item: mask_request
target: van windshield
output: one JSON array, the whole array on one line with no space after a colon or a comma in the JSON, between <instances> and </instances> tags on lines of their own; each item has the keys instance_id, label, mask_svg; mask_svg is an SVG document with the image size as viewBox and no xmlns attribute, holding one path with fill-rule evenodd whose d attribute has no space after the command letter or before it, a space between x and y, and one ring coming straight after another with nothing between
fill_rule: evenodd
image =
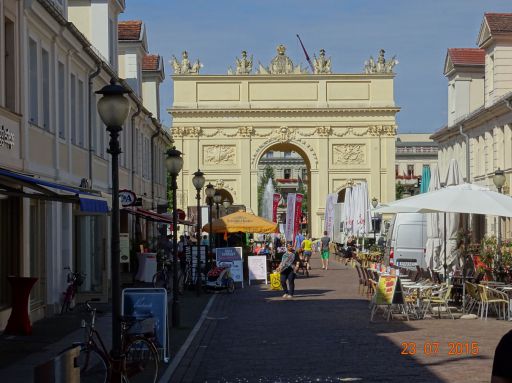
<instances>
[{"instance_id":1,"label":"van windshield","mask_svg":"<svg viewBox=\"0 0 512 383\"><path fill-rule=\"evenodd\" d=\"M424 237L423 226L419 224L401 224L398 228L397 235L397 239L396 248L423 248L424 244Z\"/></svg>"}]
</instances>

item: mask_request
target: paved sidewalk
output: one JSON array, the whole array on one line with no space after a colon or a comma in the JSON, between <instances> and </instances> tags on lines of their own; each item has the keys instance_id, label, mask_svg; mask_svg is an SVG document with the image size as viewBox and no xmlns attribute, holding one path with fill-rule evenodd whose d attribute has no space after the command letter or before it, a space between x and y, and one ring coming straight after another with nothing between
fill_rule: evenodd
<instances>
[{"instance_id":1,"label":"paved sidewalk","mask_svg":"<svg viewBox=\"0 0 512 383\"><path fill-rule=\"evenodd\" d=\"M496 321L436 319L416 321L369 322L368 301L357 293L357 275L354 269L333 263L331 271L314 269L310 278L296 279L296 294L293 301L284 300L279 292L271 292L264 284L237 290L233 295L219 294L198 333L172 377L170 382L262 382L334 382L347 381L382 382L489 382L494 349L501 336L512 328L511 322ZM478 355L448 355L450 342L478 342ZM403 342L416 342L417 352L415 356L401 355ZM439 342L438 354L429 356L423 354L425 342ZM319 266L319 261L315 259L312 266Z\"/></svg>"}]
</instances>

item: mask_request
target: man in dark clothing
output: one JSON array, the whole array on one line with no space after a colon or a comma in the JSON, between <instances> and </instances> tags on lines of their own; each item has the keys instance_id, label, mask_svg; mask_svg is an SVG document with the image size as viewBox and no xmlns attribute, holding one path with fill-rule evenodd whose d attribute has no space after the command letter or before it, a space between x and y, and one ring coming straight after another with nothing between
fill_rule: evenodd
<instances>
[{"instance_id":1,"label":"man in dark clothing","mask_svg":"<svg viewBox=\"0 0 512 383\"><path fill-rule=\"evenodd\" d=\"M324 231L324 236L320 239L321 245L321 253L322 269L328 270L329 257L330 253L329 251L330 237L327 236L327 231Z\"/></svg>"},{"instance_id":2,"label":"man in dark clothing","mask_svg":"<svg viewBox=\"0 0 512 383\"><path fill-rule=\"evenodd\" d=\"M512 368L511 364L512 358L512 329L502 337L496 348L493 363L491 383L512 383Z\"/></svg>"}]
</instances>

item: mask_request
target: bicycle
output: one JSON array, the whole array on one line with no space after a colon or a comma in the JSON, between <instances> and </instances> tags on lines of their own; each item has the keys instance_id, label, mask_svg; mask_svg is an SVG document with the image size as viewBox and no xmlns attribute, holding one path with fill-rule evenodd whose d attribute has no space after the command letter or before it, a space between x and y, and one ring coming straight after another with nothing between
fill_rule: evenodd
<instances>
[{"instance_id":1,"label":"bicycle","mask_svg":"<svg viewBox=\"0 0 512 383\"><path fill-rule=\"evenodd\" d=\"M68 285L66 290L67 291L63 292L64 297L63 302L61 308L61 316L65 312L71 310L71 304L77 292L79 287L83 284L86 275L79 272L72 272L70 266L63 269L65 270L69 270L67 277L67 281Z\"/></svg>"},{"instance_id":2,"label":"bicycle","mask_svg":"<svg viewBox=\"0 0 512 383\"><path fill-rule=\"evenodd\" d=\"M89 305L90 301L99 301L99 299L92 299L84 303L91 316L90 323L82 319L81 327L86 329L85 342L72 343L74 347L79 346L80 350L76 366L80 368L80 382L91 383L108 383L113 375L120 375L123 383L156 383L158 375L158 351L152 339L154 335L153 331L148 331L141 333L130 333L130 329L136 324L140 324L149 318L138 319L134 317L121 317L121 354L118 359L111 356L108 352L99 332L95 329L95 323L97 310Z\"/></svg>"},{"instance_id":3,"label":"bicycle","mask_svg":"<svg viewBox=\"0 0 512 383\"><path fill-rule=\"evenodd\" d=\"M152 279L152 283L154 288L165 288L169 292L171 292L173 288L173 265L168 258L164 257L162 259L162 269L158 271L154 275ZM177 271L178 279L178 294L182 295L184 293L185 285L185 278L180 267Z\"/></svg>"}]
</instances>

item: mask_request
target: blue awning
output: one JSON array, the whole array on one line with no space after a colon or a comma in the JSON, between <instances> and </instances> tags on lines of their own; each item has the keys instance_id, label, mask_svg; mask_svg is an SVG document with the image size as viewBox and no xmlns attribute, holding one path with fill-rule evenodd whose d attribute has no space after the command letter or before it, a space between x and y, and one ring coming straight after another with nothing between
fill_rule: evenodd
<instances>
[{"instance_id":1,"label":"blue awning","mask_svg":"<svg viewBox=\"0 0 512 383\"><path fill-rule=\"evenodd\" d=\"M31 188L37 192L47 196L55 200L59 200L59 196L63 202L72 202L79 203L80 207L80 211L94 213L108 213L108 205L105 199L91 193L85 192L77 188L48 181L0 168L0 179L7 179L13 183L17 183L25 187ZM73 195L59 194L54 191L46 188L50 188L64 191ZM22 196L30 198L33 194L22 193L24 194ZM73 196L77 199L72 198Z\"/></svg>"}]
</instances>

